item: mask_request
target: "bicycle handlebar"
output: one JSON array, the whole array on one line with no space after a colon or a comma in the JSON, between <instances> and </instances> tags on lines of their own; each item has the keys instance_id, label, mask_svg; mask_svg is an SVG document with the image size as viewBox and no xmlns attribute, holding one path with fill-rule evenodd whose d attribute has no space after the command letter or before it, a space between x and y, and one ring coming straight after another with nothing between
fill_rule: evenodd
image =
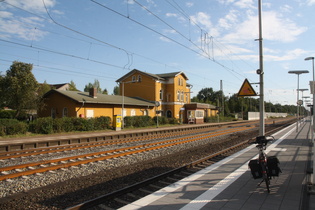
<instances>
[{"instance_id":1,"label":"bicycle handlebar","mask_svg":"<svg viewBox=\"0 0 315 210\"><path fill-rule=\"evenodd\" d=\"M272 136L266 136L268 137L264 136L258 136L257 138L256 136L256 141L254 142L252 142L252 144L256 144L265 146L270 141L274 140L276 139ZM269 139L266 138L269 137Z\"/></svg>"}]
</instances>

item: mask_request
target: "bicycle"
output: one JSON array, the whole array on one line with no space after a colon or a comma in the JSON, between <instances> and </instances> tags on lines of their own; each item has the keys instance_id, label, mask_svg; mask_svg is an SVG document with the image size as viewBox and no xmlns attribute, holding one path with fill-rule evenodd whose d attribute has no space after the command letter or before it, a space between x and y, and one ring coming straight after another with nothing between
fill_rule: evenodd
<instances>
[{"instance_id":1,"label":"bicycle","mask_svg":"<svg viewBox=\"0 0 315 210\"><path fill-rule=\"evenodd\" d=\"M259 184L258 186L259 186L264 182L265 182L268 193L270 193L270 181L273 176L279 176L279 172L281 172L280 168L279 167L279 161L277 157L276 156L272 156L268 157L267 156L264 151L266 148L267 143L273 140L275 140L273 136L268 136L271 138L269 139L268 139L264 136L258 136L260 137L256 137L256 141L252 144L257 144L256 148L257 147L259 151L258 159L256 159L250 160L249 165L252 174L254 178L255 179L262 178L262 180Z\"/></svg>"}]
</instances>

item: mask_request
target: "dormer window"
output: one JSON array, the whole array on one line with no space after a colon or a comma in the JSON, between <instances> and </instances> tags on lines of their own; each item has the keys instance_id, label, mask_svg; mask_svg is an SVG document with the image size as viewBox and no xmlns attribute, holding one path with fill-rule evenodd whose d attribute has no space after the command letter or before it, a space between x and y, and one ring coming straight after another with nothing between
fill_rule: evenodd
<instances>
[{"instance_id":1,"label":"dormer window","mask_svg":"<svg viewBox=\"0 0 315 210\"><path fill-rule=\"evenodd\" d=\"M135 82L136 82L136 76L132 76L132 81Z\"/></svg>"},{"instance_id":2,"label":"dormer window","mask_svg":"<svg viewBox=\"0 0 315 210\"><path fill-rule=\"evenodd\" d=\"M140 74L139 76L138 74L138 81L136 82L141 82L141 78L142 79Z\"/></svg>"}]
</instances>

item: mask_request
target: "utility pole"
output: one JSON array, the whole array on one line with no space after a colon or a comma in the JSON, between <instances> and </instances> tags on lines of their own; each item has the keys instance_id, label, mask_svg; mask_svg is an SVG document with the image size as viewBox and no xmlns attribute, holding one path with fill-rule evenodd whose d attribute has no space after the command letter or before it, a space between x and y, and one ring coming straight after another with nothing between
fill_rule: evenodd
<instances>
[{"instance_id":1,"label":"utility pole","mask_svg":"<svg viewBox=\"0 0 315 210\"><path fill-rule=\"evenodd\" d=\"M222 100L222 115L224 118L224 101L223 86L223 82L224 81L220 80L220 88L221 92L222 96L221 94Z\"/></svg>"},{"instance_id":2,"label":"utility pole","mask_svg":"<svg viewBox=\"0 0 315 210\"><path fill-rule=\"evenodd\" d=\"M259 40L258 38L259 44L259 64L260 62L259 72L257 69L257 72L260 76L260 119L260 123L259 136L264 136L265 134L265 121L264 117L265 113L264 100L264 78L263 59L263 49L262 26L262 13L261 0L258 0L258 6L259 24Z\"/></svg>"}]
</instances>

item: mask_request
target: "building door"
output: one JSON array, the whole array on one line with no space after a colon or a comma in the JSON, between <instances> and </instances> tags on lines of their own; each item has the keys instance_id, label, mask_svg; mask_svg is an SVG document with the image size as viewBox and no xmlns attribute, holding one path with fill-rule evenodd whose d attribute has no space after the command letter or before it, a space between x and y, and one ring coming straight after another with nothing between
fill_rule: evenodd
<instances>
[{"instance_id":1,"label":"building door","mask_svg":"<svg viewBox=\"0 0 315 210\"><path fill-rule=\"evenodd\" d=\"M169 110L167 110L166 114L167 118L172 118L172 112Z\"/></svg>"}]
</instances>

